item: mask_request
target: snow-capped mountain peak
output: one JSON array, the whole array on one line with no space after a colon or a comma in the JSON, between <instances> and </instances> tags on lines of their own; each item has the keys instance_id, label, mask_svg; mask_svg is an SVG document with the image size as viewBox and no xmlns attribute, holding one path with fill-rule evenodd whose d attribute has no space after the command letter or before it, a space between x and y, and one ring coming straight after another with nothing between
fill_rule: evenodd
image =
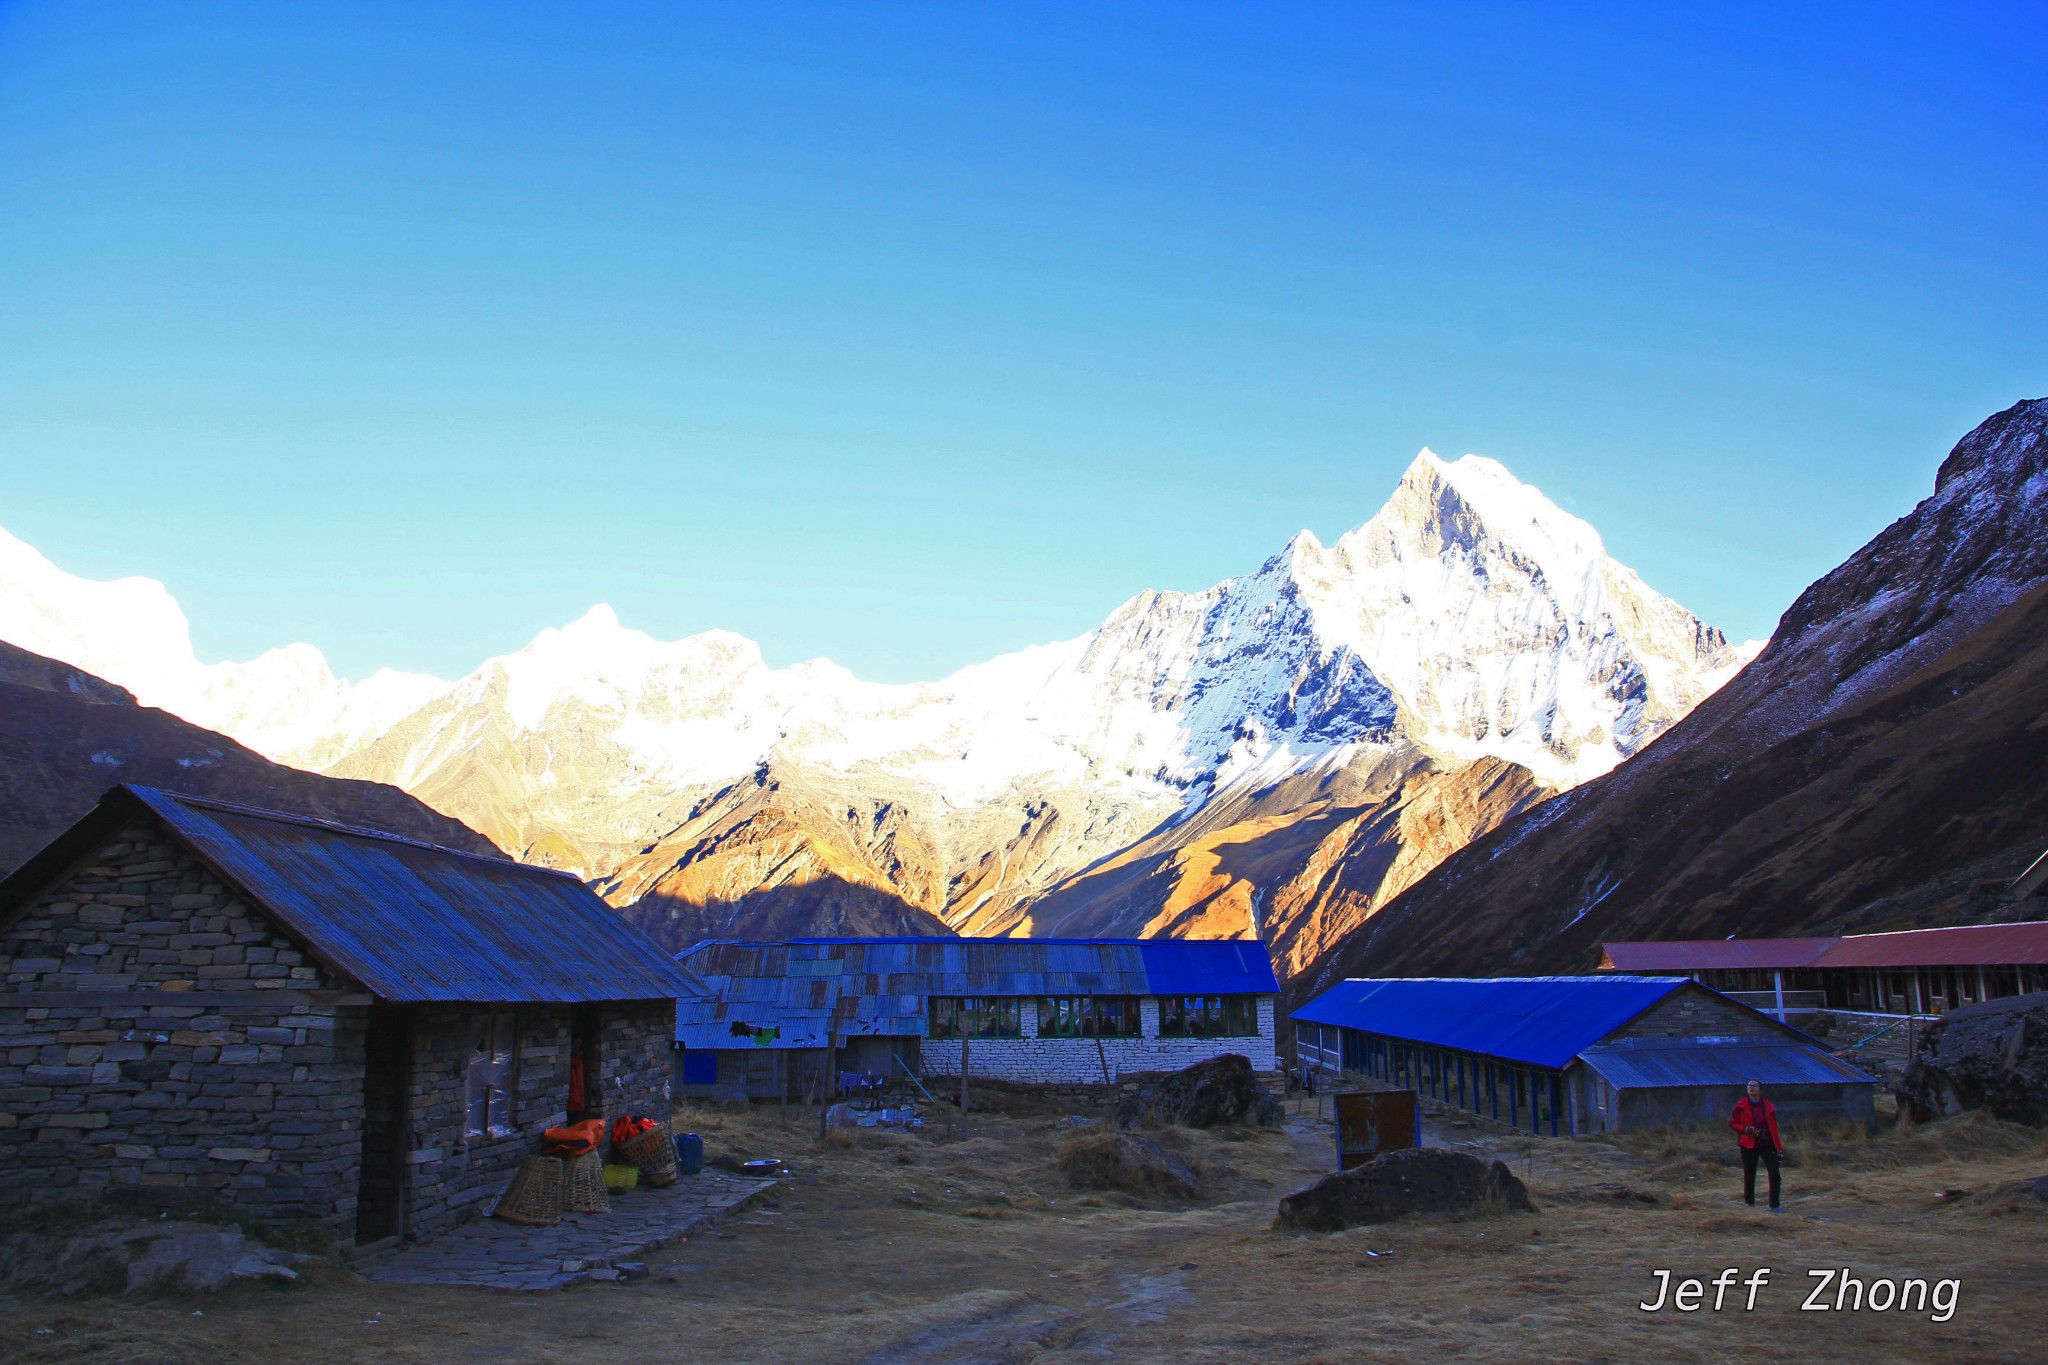
<instances>
[{"instance_id":1,"label":"snow-capped mountain peak","mask_svg":"<svg viewBox=\"0 0 2048 1365\"><path fill-rule=\"evenodd\" d=\"M235 738L265 756L317 768L381 733L448 685L435 678L382 669L359 685L334 677L321 650L304 642L275 648L246 663L201 664L195 655L186 614L162 582L143 576L100 582L67 573L20 539L0 529L0 639L62 661L128 688L142 705L158 707Z\"/></svg>"},{"instance_id":2,"label":"snow-capped mountain peak","mask_svg":"<svg viewBox=\"0 0 2048 1365\"><path fill-rule=\"evenodd\" d=\"M627 626L603 603L454 682L384 673L351 688L310 645L287 646L244 665L198 665L175 601L147 579L96 585L64 575L18 542L0 543L0 571L29 584L0 626L41 632L22 642L136 689L160 676L159 702L302 766L401 784L512 848L597 873L614 867L711 804L793 773L834 788L841 812L874 803L869 837L922 841L903 858L947 869L918 904L943 904L952 878L984 895L1004 877L979 862L1006 839L1032 842L1031 878L1070 873L1165 820L1186 818L1223 794L1256 792L1308 773L1495 758L1520 765L1545 787L1565 787L1608 769L1663 731L1734 664L1725 640L1607 556L1595 531L1486 458L1445 461L1424 449L1376 515L1328 545L1304 529L1256 570L1197 592L1139 592L1085 636L1005 654L929 684L865 683L826 659L770 669L754 641L716 629L669 642ZM90 656L86 647L109 636L147 641L137 659Z\"/></svg>"}]
</instances>

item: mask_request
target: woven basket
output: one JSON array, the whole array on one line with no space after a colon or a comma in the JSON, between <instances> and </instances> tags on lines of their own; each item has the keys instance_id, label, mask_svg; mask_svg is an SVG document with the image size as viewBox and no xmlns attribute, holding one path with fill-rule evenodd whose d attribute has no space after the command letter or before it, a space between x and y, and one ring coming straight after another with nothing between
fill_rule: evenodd
<instances>
[{"instance_id":1,"label":"woven basket","mask_svg":"<svg viewBox=\"0 0 2048 1365\"><path fill-rule=\"evenodd\" d=\"M614 1157L637 1166L647 1184L656 1187L673 1185L679 1177L679 1167L673 1139L667 1124L658 1122L655 1127L621 1144L614 1144Z\"/></svg>"},{"instance_id":2,"label":"woven basket","mask_svg":"<svg viewBox=\"0 0 2048 1365\"><path fill-rule=\"evenodd\" d=\"M498 1203L493 1216L509 1222L532 1226L551 1226L560 1222L564 1206L565 1184L564 1162L559 1158L536 1156L524 1160Z\"/></svg>"},{"instance_id":3,"label":"woven basket","mask_svg":"<svg viewBox=\"0 0 2048 1365\"><path fill-rule=\"evenodd\" d=\"M605 1182L602 1157L597 1153L591 1152L565 1160L565 1184L564 1207L567 1212L593 1213L602 1214L610 1212L611 1205Z\"/></svg>"}]
</instances>

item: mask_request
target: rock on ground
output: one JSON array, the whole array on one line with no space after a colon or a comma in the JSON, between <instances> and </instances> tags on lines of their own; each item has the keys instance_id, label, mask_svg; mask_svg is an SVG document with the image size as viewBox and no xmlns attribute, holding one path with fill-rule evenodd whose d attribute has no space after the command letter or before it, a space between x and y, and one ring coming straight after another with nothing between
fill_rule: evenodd
<instances>
[{"instance_id":1,"label":"rock on ground","mask_svg":"<svg viewBox=\"0 0 2048 1365\"><path fill-rule=\"evenodd\" d=\"M1344 1173L1333 1174L1280 1200L1278 1222L1282 1229L1323 1232L1388 1221L1412 1213L1439 1215L1457 1213L1493 1214L1533 1210L1524 1186L1502 1162L1485 1163L1466 1153L1424 1148L1395 1150Z\"/></svg>"},{"instance_id":2,"label":"rock on ground","mask_svg":"<svg viewBox=\"0 0 2048 1365\"><path fill-rule=\"evenodd\" d=\"M1897 1090L1900 1104L1919 1122L1977 1109L1986 1109L2002 1120L2048 1127L2048 993L2037 993L1961 1007L1927 1028Z\"/></svg>"},{"instance_id":3,"label":"rock on ground","mask_svg":"<svg viewBox=\"0 0 2048 1365\"><path fill-rule=\"evenodd\" d=\"M1171 1073L1144 1073L1136 1077L1138 1092L1120 1101L1115 1118L1119 1129L1129 1129L1145 1124L1178 1125L1201 1128L1250 1122L1265 1126L1277 1126L1285 1116L1281 1104L1267 1093L1245 1055L1224 1054Z\"/></svg>"},{"instance_id":4,"label":"rock on ground","mask_svg":"<svg viewBox=\"0 0 2048 1365\"><path fill-rule=\"evenodd\" d=\"M1089 1133L1071 1140L1061 1151L1060 1164L1074 1188L1111 1189L1134 1193L1193 1199L1201 1193L1200 1178L1186 1162L1147 1137L1126 1132Z\"/></svg>"},{"instance_id":5,"label":"rock on ground","mask_svg":"<svg viewBox=\"0 0 2048 1365\"><path fill-rule=\"evenodd\" d=\"M8 1238L0 1254L0 1287L41 1297L67 1297L80 1294L164 1290L211 1292L241 1280L298 1278L293 1266L310 1261L310 1256L270 1248L248 1240L240 1228L187 1221L154 1221L114 1218L89 1226L72 1235L23 1233Z\"/></svg>"},{"instance_id":6,"label":"rock on ground","mask_svg":"<svg viewBox=\"0 0 2048 1365\"><path fill-rule=\"evenodd\" d=\"M2007 1182L1972 1194L1961 1202L1984 1212L1999 1213L2028 1213L2048 1215L2048 1175Z\"/></svg>"}]
</instances>

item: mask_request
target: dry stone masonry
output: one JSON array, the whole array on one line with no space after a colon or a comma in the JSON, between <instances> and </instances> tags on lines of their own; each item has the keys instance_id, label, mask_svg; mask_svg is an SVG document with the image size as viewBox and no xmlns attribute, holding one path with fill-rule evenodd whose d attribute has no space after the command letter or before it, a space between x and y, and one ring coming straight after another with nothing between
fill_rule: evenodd
<instances>
[{"instance_id":1,"label":"dry stone masonry","mask_svg":"<svg viewBox=\"0 0 2048 1365\"><path fill-rule=\"evenodd\" d=\"M568 1003L391 1003L321 963L279 923L218 876L169 828L142 815L105 837L0 926L0 1203L14 1206L81 1197L155 1207L225 1206L263 1222L311 1221L345 1249L359 1239L358 1204L374 1188L398 1211L390 1229L416 1237L439 1233L480 1212L522 1159L537 1152L539 1131L567 1119L572 1045L584 1049L587 1113L668 1116L674 999ZM486 1132L473 1134L467 1082L480 1030L504 1014L514 1040L504 1111ZM398 1022L380 1093L373 1035L376 1020Z\"/></svg>"},{"instance_id":2,"label":"dry stone masonry","mask_svg":"<svg viewBox=\"0 0 2048 1365\"><path fill-rule=\"evenodd\" d=\"M157 831L138 825L123 832L1 934L0 1066L0 1201L14 1203L132 1191L216 1200L268 1218L309 1217L338 1233L354 1209L352 1171L360 1138L362 1076L345 1058L358 1051L368 1000L314 965L200 864Z\"/></svg>"}]
</instances>

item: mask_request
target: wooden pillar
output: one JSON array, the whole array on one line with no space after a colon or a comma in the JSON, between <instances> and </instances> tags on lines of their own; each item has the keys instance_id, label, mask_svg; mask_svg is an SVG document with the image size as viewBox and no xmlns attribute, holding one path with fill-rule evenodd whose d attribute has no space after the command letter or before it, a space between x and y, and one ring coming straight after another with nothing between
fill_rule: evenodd
<instances>
[{"instance_id":1,"label":"wooden pillar","mask_svg":"<svg viewBox=\"0 0 2048 1365\"><path fill-rule=\"evenodd\" d=\"M1774 969L1772 974L1775 1003L1775 1016L1780 1023L1785 1022L1785 1007L1783 977L1783 969Z\"/></svg>"}]
</instances>

